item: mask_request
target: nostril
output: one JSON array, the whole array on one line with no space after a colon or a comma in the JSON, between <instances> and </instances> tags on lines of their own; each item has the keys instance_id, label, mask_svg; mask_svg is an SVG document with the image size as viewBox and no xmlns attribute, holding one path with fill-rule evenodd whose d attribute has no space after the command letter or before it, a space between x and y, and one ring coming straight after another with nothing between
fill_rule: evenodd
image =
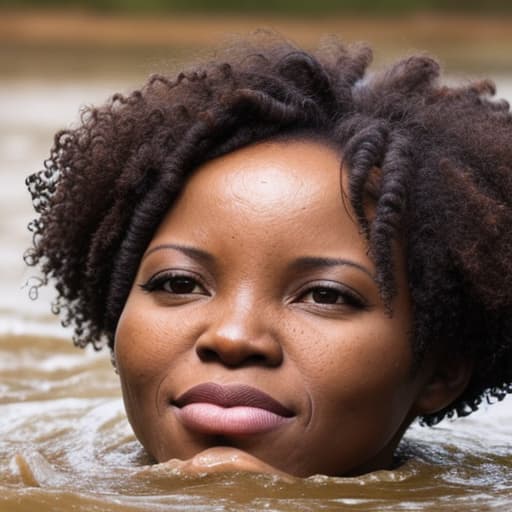
<instances>
[{"instance_id":1,"label":"nostril","mask_svg":"<svg viewBox=\"0 0 512 512\"><path fill-rule=\"evenodd\" d=\"M206 362L208 362L219 361L220 359L217 353L213 350L205 347L202 347L197 350L197 353L201 361Z\"/></svg>"},{"instance_id":2,"label":"nostril","mask_svg":"<svg viewBox=\"0 0 512 512\"><path fill-rule=\"evenodd\" d=\"M261 354L255 354L246 358L244 362L245 365L268 365L268 358L265 356Z\"/></svg>"},{"instance_id":3,"label":"nostril","mask_svg":"<svg viewBox=\"0 0 512 512\"><path fill-rule=\"evenodd\" d=\"M244 335L239 332L229 332L230 335L222 335L217 331L205 333L197 340L195 348L197 356L202 362L215 363L221 364L228 367L233 367L253 365L264 366L280 366L283 356L281 347L274 337L268 335L256 336L252 337Z\"/></svg>"},{"instance_id":4,"label":"nostril","mask_svg":"<svg viewBox=\"0 0 512 512\"><path fill-rule=\"evenodd\" d=\"M202 347L197 350L198 358L203 362L219 362L228 367L260 365L269 365L268 358L263 354L252 354L248 355L232 354L231 353L225 354L220 353L210 348Z\"/></svg>"}]
</instances>

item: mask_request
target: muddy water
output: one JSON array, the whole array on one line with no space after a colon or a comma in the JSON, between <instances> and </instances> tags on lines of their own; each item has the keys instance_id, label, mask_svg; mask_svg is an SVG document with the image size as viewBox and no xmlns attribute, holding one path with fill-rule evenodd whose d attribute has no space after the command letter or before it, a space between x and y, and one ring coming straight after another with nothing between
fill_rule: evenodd
<instances>
[{"instance_id":1,"label":"muddy water","mask_svg":"<svg viewBox=\"0 0 512 512\"><path fill-rule=\"evenodd\" d=\"M0 511L137 510L215 511L228 510L272 510L287 511L346 510L377 511L418 510L447 511L512 510L512 398L483 410L470 418L444 423L432 429L413 426L401 450L405 463L399 470L374 473L358 479L314 477L294 483L283 483L266 476L244 475L185 477L158 465L151 465L133 436L124 414L117 377L110 366L108 354L79 350L72 347L67 333L48 315L49 297L45 293L38 302L30 302L21 286L33 272L26 272L20 256L30 239L24 228L31 216L29 200L23 185L24 175L39 168L50 147L52 134L75 119L79 105L101 101L112 91L129 89L129 84L112 81L59 80L19 81L12 79L0 82L0 383ZM512 98L512 80L501 80L502 95Z\"/></svg>"},{"instance_id":2,"label":"muddy water","mask_svg":"<svg viewBox=\"0 0 512 512\"><path fill-rule=\"evenodd\" d=\"M0 510L18 511L46 510L177 510L181 511L262 510L302 511L347 509L364 511L403 510L509 510L512 504L512 469L510 420L511 408L502 404L475 419L445 424L434 429L413 428L402 451L406 462L399 470L379 472L355 479L314 477L294 483L283 483L266 476L233 475L187 478L157 465L151 466L132 434L124 414L116 377L105 355L89 352L85 354L71 347L67 339L50 332L36 334L33 324L27 334L7 332L0 338L0 379L2 392L0 400Z\"/></svg>"}]
</instances>

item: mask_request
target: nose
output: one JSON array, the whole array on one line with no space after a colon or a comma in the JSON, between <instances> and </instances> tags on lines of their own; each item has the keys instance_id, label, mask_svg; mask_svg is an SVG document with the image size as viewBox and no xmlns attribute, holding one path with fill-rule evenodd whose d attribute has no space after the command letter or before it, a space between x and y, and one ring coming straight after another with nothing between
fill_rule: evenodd
<instances>
[{"instance_id":1,"label":"nose","mask_svg":"<svg viewBox=\"0 0 512 512\"><path fill-rule=\"evenodd\" d=\"M264 319L255 311L247 309L235 311L232 308L229 312L224 312L218 320L211 323L205 331L198 338L196 344L196 353L203 362L216 362L229 367L235 367L257 365L271 367L279 366L283 360L283 353L281 344L272 329L265 325Z\"/></svg>"}]
</instances>

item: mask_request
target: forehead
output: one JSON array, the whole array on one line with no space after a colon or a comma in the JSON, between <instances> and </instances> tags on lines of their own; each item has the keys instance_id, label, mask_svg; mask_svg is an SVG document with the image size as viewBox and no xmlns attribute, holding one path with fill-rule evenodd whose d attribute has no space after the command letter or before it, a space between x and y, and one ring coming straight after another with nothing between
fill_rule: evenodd
<instances>
[{"instance_id":1,"label":"forehead","mask_svg":"<svg viewBox=\"0 0 512 512\"><path fill-rule=\"evenodd\" d=\"M279 252L288 259L309 254L318 254L359 258L372 265L367 256L367 244L349 207L343 199L341 189L341 154L323 143L307 141L279 141L248 146L211 161L199 167L188 181L181 195L163 220L148 249L161 244L172 243L202 247L223 258L236 254L252 261L262 254Z\"/></svg>"},{"instance_id":2,"label":"forehead","mask_svg":"<svg viewBox=\"0 0 512 512\"><path fill-rule=\"evenodd\" d=\"M340 167L341 157L335 150L319 142L305 141L287 141L285 142L265 142L243 148L211 161L198 168L186 186L180 202L192 202L200 196L207 195L209 199L202 197L201 201L223 197L223 207L236 207L243 210L264 211L268 209L279 210L292 205L292 203L306 205L320 201L327 202L332 199L339 205L341 201Z\"/></svg>"}]
</instances>

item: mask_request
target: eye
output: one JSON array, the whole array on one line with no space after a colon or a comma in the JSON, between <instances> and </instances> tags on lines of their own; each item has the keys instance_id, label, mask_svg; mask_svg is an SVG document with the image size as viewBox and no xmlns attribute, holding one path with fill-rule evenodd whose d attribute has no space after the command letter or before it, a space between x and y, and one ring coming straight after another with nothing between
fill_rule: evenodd
<instances>
[{"instance_id":1,"label":"eye","mask_svg":"<svg viewBox=\"0 0 512 512\"><path fill-rule=\"evenodd\" d=\"M336 286L327 286L319 286L311 287L307 290L299 297L298 302L320 305L335 306L348 306L359 309L363 309L367 306L365 300L354 291L346 287Z\"/></svg>"},{"instance_id":2,"label":"eye","mask_svg":"<svg viewBox=\"0 0 512 512\"><path fill-rule=\"evenodd\" d=\"M327 304L334 304L344 301L339 291L335 290L331 288L317 288L310 291L306 296L316 303Z\"/></svg>"},{"instance_id":3,"label":"eye","mask_svg":"<svg viewBox=\"0 0 512 512\"><path fill-rule=\"evenodd\" d=\"M205 290L193 279L189 277L185 276L172 276L163 283L162 284L162 289L170 293L181 294L185 294L200 293Z\"/></svg>"},{"instance_id":4,"label":"eye","mask_svg":"<svg viewBox=\"0 0 512 512\"><path fill-rule=\"evenodd\" d=\"M204 286L199 283L199 280L190 275L174 272L161 272L153 276L145 283L141 285L142 289L149 292L162 291L174 295L209 295Z\"/></svg>"}]
</instances>

